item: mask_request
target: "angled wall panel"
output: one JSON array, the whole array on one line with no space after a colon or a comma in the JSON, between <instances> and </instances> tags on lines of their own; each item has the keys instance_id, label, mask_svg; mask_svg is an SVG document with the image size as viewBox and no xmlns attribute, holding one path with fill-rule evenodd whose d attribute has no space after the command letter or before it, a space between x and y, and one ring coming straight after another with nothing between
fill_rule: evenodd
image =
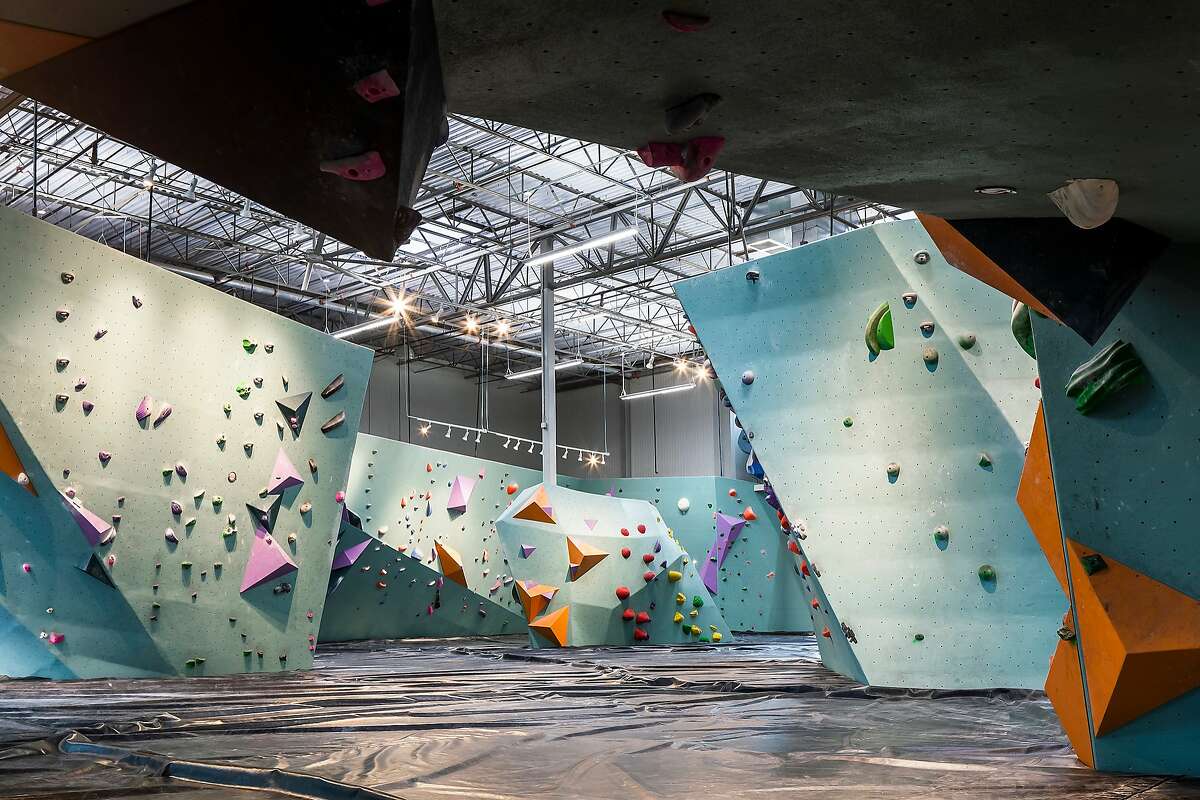
<instances>
[{"instance_id":1,"label":"angled wall panel","mask_svg":"<svg viewBox=\"0 0 1200 800\"><path fill-rule=\"evenodd\" d=\"M5 473L0 482L0 673L58 678L139 675L201 675L309 667L340 513L336 495L345 484L372 354L27 216L0 208L0 263L3 379L0 383L0 423L30 486ZM294 430L275 400L312 392L303 419ZM247 568L263 582L240 591ZM322 398L321 391L341 372L341 387ZM323 433L321 426L341 413L345 421ZM285 462L295 467L295 476L275 476ZM280 477L283 484L275 494L261 494Z\"/></svg>"},{"instance_id":2,"label":"angled wall panel","mask_svg":"<svg viewBox=\"0 0 1200 800\"><path fill-rule=\"evenodd\" d=\"M874 684L922 687L1042 686L1052 645L1044 635L1059 628L1062 602L1056 582L1014 500L1037 401L1034 363L1016 344L1009 329L1010 302L1003 295L947 265L917 221L904 221L872 227L753 262L762 278L747 281L745 268L724 270L677 284L675 288L715 367L793 524L804 529L803 550L824 600L818 622L831 613L830 637L819 637L826 664ZM896 343L873 357L864 339L869 317L884 302L889 304ZM933 534L944 525L949 541L940 544ZM980 579L984 566L993 569L993 580ZM848 641L840 625L848 626L858 641Z\"/></svg>"}]
</instances>

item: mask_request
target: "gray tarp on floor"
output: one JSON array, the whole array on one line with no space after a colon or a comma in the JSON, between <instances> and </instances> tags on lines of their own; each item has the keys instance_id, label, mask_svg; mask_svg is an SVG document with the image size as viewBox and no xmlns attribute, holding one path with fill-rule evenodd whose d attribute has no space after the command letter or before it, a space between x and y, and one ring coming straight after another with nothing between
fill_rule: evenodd
<instances>
[{"instance_id":1,"label":"gray tarp on floor","mask_svg":"<svg viewBox=\"0 0 1200 800\"><path fill-rule=\"evenodd\" d=\"M187 800L262 798L276 793L208 786L160 776L165 761L180 760L179 774L213 774L211 764L294 771L408 798L631 798L855 798L1051 798L1055 800L1200 798L1200 782L1097 774L1078 765L1044 696L1029 692L909 692L858 687L820 667L811 637L744 637L723 647L527 650L523 638L420 643L363 643L324 648L312 672L170 680L46 682L0 681L0 797L53 798L72 796L118 800L162 793ZM355 796L352 787L300 782L304 777L219 768L214 774L326 796ZM72 731L92 742L103 752L63 754L59 744ZM125 751L158 754L166 759L114 764Z\"/></svg>"}]
</instances>

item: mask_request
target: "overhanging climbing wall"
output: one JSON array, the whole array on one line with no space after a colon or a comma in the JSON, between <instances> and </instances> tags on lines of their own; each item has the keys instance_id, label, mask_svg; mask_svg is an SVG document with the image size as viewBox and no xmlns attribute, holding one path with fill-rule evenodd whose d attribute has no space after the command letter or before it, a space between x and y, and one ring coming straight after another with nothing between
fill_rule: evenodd
<instances>
[{"instance_id":1,"label":"overhanging climbing wall","mask_svg":"<svg viewBox=\"0 0 1200 800\"><path fill-rule=\"evenodd\" d=\"M0 384L0 507L0 674L58 678L143 675L198 675L310 667L341 507L336 494L344 487L371 362L370 351L335 339L24 215L0 208L0 324L4 380Z\"/></svg>"},{"instance_id":2,"label":"overhanging climbing wall","mask_svg":"<svg viewBox=\"0 0 1200 800\"><path fill-rule=\"evenodd\" d=\"M1194 345L1195 310L1200 304L1200 281L1196 276L1197 248L1172 246L1152 265L1146 277L1094 347L1049 320L1034 318L1034 332L1043 393L1044 430L1035 429L1021 500L1071 601L1046 688L1081 760L1103 770L1200 775L1200 599L1200 543L1195 524L1200 511L1200 475L1195 446L1200 433L1200 353Z\"/></svg>"},{"instance_id":3,"label":"overhanging climbing wall","mask_svg":"<svg viewBox=\"0 0 1200 800\"><path fill-rule=\"evenodd\" d=\"M632 644L642 642L683 644L728 641L730 633L721 613L705 589L694 560L686 554L650 503L540 484L522 491L495 523L515 577L513 591L522 604L533 647L551 647Z\"/></svg>"},{"instance_id":4,"label":"overhanging climbing wall","mask_svg":"<svg viewBox=\"0 0 1200 800\"><path fill-rule=\"evenodd\" d=\"M540 482L540 472L360 433L348 487L348 507L361 515L360 528L344 523L342 540L336 558L320 636L322 641L432 636L483 635L526 630L520 603L514 597L512 556L501 551L494 521L522 489ZM708 477L649 479L584 480L564 476L562 483L569 488L650 502L693 561L704 561L718 536L715 511L743 521L721 564L714 563L715 602L732 630L806 631L812 628L797 569L774 514L750 482ZM438 542L461 557L465 586L447 579L437 548ZM473 481L464 506L452 506L455 484L463 486Z\"/></svg>"},{"instance_id":5,"label":"overhanging climbing wall","mask_svg":"<svg viewBox=\"0 0 1200 800\"><path fill-rule=\"evenodd\" d=\"M753 262L761 278L749 281L746 269L727 269L677 284L676 289L793 524L805 537L802 552L815 589L814 627L831 632L819 640L827 665L877 685L928 687L1041 686L1051 648L1044 635L1060 626L1055 582L1014 500L1037 399L1034 364L1012 339L1008 298L947 265L916 220L875 226Z\"/></svg>"}]
</instances>

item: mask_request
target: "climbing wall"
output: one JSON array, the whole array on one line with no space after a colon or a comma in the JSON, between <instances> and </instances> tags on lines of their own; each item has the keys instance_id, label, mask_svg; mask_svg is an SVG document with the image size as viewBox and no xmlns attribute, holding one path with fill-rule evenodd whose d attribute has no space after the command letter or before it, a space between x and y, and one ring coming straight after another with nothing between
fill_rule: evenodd
<instances>
[{"instance_id":1,"label":"climbing wall","mask_svg":"<svg viewBox=\"0 0 1200 800\"><path fill-rule=\"evenodd\" d=\"M363 554L377 554L352 565L336 559L320 637L322 641L429 636L482 635L525 630L520 603L512 597L514 568L499 549L494 521L521 490L540 481L540 472L360 433L349 483L347 506L362 515L358 527L343 524L341 549L351 548L369 536L373 541ZM715 602L732 630L787 632L812 630L798 572L775 514L751 483L720 478L604 479L585 480L563 477L566 488L649 501L693 562L705 559L718 537L716 511L743 522L717 570ZM437 549L438 542L460 555L466 586L445 580ZM464 509L448 507L457 477L475 480Z\"/></svg>"},{"instance_id":2,"label":"climbing wall","mask_svg":"<svg viewBox=\"0 0 1200 800\"><path fill-rule=\"evenodd\" d=\"M730 641L729 627L705 588L695 560L685 553L651 503L539 484L522 491L495 523L515 577L513 593L522 606L533 647L587 646L650 643L687 644Z\"/></svg>"},{"instance_id":3,"label":"climbing wall","mask_svg":"<svg viewBox=\"0 0 1200 800\"><path fill-rule=\"evenodd\" d=\"M1173 246L1158 260L1094 347L1050 320L1034 317L1035 341L1043 393L1044 417L1032 431L1030 459L1018 496L1070 603L1045 688L1081 760L1102 770L1200 775L1200 756L1195 745L1200 732L1200 545L1195 524L1200 511L1200 471L1196 464L1196 443L1200 428L1195 399L1200 395L1200 354L1192 343L1200 285L1195 273L1196 249Z\"/></svg>"},{"instance_id":4,"label":"climbing wall","mask_svg":"<svg viewBox=\"0 0 1200 800\"><path fill-rule=\"evenodd\" d=\"M323 641L430 636L477 635L524 632L525 624L511 590L513 580L494 523L520 489L541 480L538 472L360 433L349 482L347 506L361 516L361 530L372 542L354 564L334 569L321 637ZM361 542L356 531L348 540L344 524L341 550Z\"/></svg>"},{"instance_id":5,"label":"climbing wall","mask_svg":"<svg viewBox=\"0 0 1200 800\"><path fill-rule=\"evenodd\" d=\"M1044 634L1057 628L1061 611L1054 580L1014 500L1037 400L1034 363L1012 338L1009 298L948 265L916 220L872 227L677 284L675 288L795 529L795 556L802 561L814 625L826 664L852 677L881 685L924 687L1041 686L1050 649Z\"/></svg>"},{"instance_id":6,"label":"climbing wall","mask_svg":"<svg viewBox=\"0 0 1200 800\"><path fill-rule=\"evenodd\" d=\"M584 481L564 480L565 486L595 493L612 492L615 497L644 500L652 504L676 539L695 561L721 557L721 563L709 560L714 567L713 598L732 631L767 632L796 632L813 630L794 556L788 549L788 535L781 530L775 511L769 507L753 483L717 477L676 477ZM740 520L741 526L723 554L714 546L720 534L717 515Z\"/></svg>"},{"instance_id":7,"label":"climbing wall","mask_svg":"<svg viewBox=\"0 0 1200 800\"><path fill-rule=\"evenodd\" d=\"M309 667L329 573L330 556L371 360L370 351L337 340L24 215L0 208L0 268L4 379L0 387L0 535L0 674L57 678L144 675L206 675Z\"/></svg>"}]
</instances>

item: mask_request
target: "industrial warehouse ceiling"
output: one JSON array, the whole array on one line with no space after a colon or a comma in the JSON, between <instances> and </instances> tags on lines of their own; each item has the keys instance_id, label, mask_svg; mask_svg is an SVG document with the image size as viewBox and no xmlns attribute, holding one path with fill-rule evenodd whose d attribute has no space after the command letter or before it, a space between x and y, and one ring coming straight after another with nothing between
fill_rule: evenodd
<instances>
[{"instance_id":1,"label":"industrial warehouse ceiling","mask_svg":"<svg viewBox=\"0 0 1200 800\"><path fill-rule=\"evenodd\" d=\"M559 375L563 382L594 379L599 372L643 366L650 357L698 359L702 355L669 285L675 281L895 216L897 210L862 200L719 171L686 185L666 171L647 168L629 151L468 117L451 116L449 141L434 152L415 205L426 220L391 262L376 260L244 198L28 98L0 89L0 202L335 334L389 312L399 301L406 310L404 325L384 325L351 336L387 354L404 343L418 359L478 371L486 337L488 370L497 375L539 364L540 267L524 264L553 233L553 250L633 227L637 236L556 260L558 354L583 357L585 365Z\"/></svg>"}]
</instances>

